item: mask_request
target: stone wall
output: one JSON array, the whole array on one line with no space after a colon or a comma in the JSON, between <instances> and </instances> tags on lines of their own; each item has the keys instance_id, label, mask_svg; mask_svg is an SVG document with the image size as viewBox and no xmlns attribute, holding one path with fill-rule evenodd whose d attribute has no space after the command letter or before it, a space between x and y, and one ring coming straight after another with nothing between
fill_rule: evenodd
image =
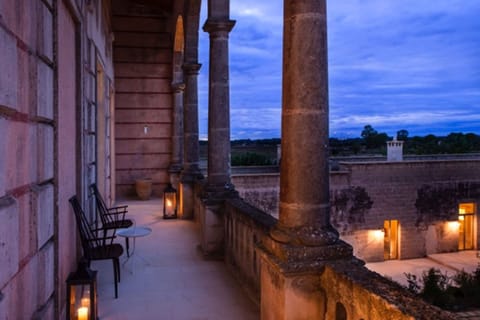
<instances>
[{"instance_id":1,"label":"stone wall","mask_svg":"<svg viewBox=\"0 0 480 320\"><path fill-rule=\"evenodd\" d=\"M275 218L239 199L234 199L226 202L225 213L225 261L232 273L257 303L260 301L260 257L257 253L256 246L263 241L263 238L268 235L268 230L277 222Z\"/></svg>"},{"instance_id":2,"label":"stone wall","mask_svg":"<svg viewBox=\"0 0 480 320\"><path fill-rule=\"evenodd\" d=\"M268 300L268 314L276 314L275 319L359 319L380 320L393 319L397 320L422 319L454 319L450 313L442 311L419 300L397 284L370 271L360 264L347 261L325 261L317 268L301 274L284 272L285 277L274 277L268 281L261 282L261 277L268 277L270 272L274 276L276 272L268 269L273 267L266 264L262 257L261 245L269 236L270 231L277 221L275 218L255 208L240 199L231 199L226 201L224 210L225 236L225 261L232 274L240 283L253 301L260 305L262 300ZM287 300L299 303L286 305L287 309L280 308ZM262 288L260 283L267 283L270 287ZM275 292L281 291L280 295L270 296ZM339 317L343 310L346 318ZM288 269L292 265L286 264L283 267ZM281 286L280 290L273 286ZM264 314L262 309L262 320Z\"/></svg>"},{"instance_id":3,"label":"stone wall","mask_svg":"<svg viewBox=\"0 0 480 320\"><path fill-rule=\"evenodd\" d=\"M458 250L458 230L454 230L455 224L451 222L458 219L457 207L460 202L474 202L480 205L480 159L476 158L460 159L458 155L455 159L443 160L420 160L397 162L371 161L355 162L341 162L337 171L330 171L331 209L331 222L341 234L342 239L353 245L355 255L367 261L383 261L384 235L378 233L383 230L385 220L398 220L400 224L400 238L399 259L422 257L429 253L449 252ZM278 216L279 173L233 175L232 180L241 197L247 202L274 216ZM477 234L475 247L478 248L480 239ZM478 235L480 219L476 219Z\"/></svg>"},{"instance_id":4,"label":"stone wall","mask_svg":"<svg viewBox=\"0 0 480 320\"><path fill-rule=\"evenodd\" d=\"M168 170L171 158L171 141L173 104L172 99L172 66L173 42L171 38L172 19L161 12L141 5L136 6L133 1L115 1L113 12L113 26L115 34L114 53L115 80L116 84L115 127L116 190L119 196L135 196L134 186L135 180L149 178L153 180L153 193L159 196L169 181Z\"/></svg>"},{"instance_id":5,"label":"stone wall","mask_svg":"<svg viewBox=\"0 0 480 320\"><path fill-rule=\"evenodd\" d=\"M0 122L0 319L57 319L61 317L65 304L65 280L68 274L75 269L77 259L81 254L78 247L74 216L67 199L75 194L88 204L88 186L84 177L91 177L95 182L95 167L87 167L95 161L95 117L90 114L97 114L96 79L97 62L102 61L104 79L112 79L111 48L108 16L103 13L109 11L108 2L87 3L81 0L37 0L21 1L7 0L0 3Z\"/></svg>"},{"instance_id":6,"label":"stone wall","mask_svg":"<svg viewBox=\"0 0 480 320\"><path fill-rule=\"evenodd\" d=\"M30 318L34 315L41 315L47 318L53 318L55 281L54 273L55 255L54 235L56 230L54 219L56 212L54 204L55 190L54 180L55 174L54 158L55 142L54 137L55 119L54 45L55 39L54 10L51 1L39 1L0 1L0 106L0 319L15 319Z\"/></svg>"}]
</instances>

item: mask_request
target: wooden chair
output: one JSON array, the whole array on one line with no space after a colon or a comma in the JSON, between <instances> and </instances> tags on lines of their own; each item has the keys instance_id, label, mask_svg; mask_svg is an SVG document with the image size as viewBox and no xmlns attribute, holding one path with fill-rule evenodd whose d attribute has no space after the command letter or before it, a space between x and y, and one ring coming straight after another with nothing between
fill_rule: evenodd
<instances>
[{"instance_id":1,"label":"wooden chair","mask_svg":"<svg viewBox=\"0 0 480 320\"><path fill-rule=\"evenodd\" d=\"M116 235L108 236L104 233L103 237L99 237L96 235L98 230L104 230L102 229L92 229L79 202L77 197L73 196L69 200L72 206L76 219L77 226L81 240L84 256L89 266L92 260L112 260L114 274L115 298L118 298L118 287L117 285L120 281L120 267L119 258L123 253L123 247L117 243L112 243Z\"/></svg>"},{"instance_id":2,"label":"wooden chair","mask_svg":"<svg viewBox=\"0 0 480 320\"><path fill-rule=\"evenodd\" d=\"M102 228L104 232L104 236L108 230L115 230L121 228L127 228L133 226L133 221L125 218L125 216L128 210L128 205L113 207L107 207L95 183L89 186L94 194L97 210L99 215L102 223ZM126 243L127 253L129 250L129 242L128 237L124 239Z\"/></svg>"}]
</instances>

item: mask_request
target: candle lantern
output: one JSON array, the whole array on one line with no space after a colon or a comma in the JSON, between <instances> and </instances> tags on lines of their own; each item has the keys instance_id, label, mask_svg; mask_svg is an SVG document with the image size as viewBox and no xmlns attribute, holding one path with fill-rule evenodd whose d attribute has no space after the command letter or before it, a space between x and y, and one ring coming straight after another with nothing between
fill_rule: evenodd
<instances>
[{"instance_id":1,"label":"candle lantern","mask_svg":"<svg viewBox=\"0 0 480 320\"><path fill-rule=\"evenodd\" d=\"M170 183L169 183L165 189L164 188L164 192L163 197L164 195L163 202L164 207L163 210L163 217L164 219L168 219L177 218L177 193L176 189L174 189Z\"/></svg>"},{"instance_id":2,"label":"candle lantern","mask_svg":"<svg viewBox=\"0 0 480 320\"><path fill-rule=\"evenodd\" d=\"M67 297L66 301L67 305L66 316L66 320L97 320L97 296L96 279L97 271L92 271L88 266L87 261L81 260L78 265L77 270L69 275L66 281L67 287Z\"/></svg>"}]
</instances>

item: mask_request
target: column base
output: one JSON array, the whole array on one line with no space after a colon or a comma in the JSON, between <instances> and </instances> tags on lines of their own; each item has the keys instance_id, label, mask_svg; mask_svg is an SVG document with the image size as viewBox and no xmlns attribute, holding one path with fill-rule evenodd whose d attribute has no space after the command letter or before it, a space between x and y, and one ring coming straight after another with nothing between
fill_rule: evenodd
<instances>
[{"instance_id":1,"label":"column base","mask_svg":"<svg viewBox=\"0 0 480 320\"><path fill-rule=\"evenodd\" d=\"M322 283L322 275L327 265L333 262L342 261L348 264L359 265L364 264L353 256L353 247L340 240L335 244L322 246L313 246L295 245L279 242L269 236L257 249L261 258L261 320L320 319L327 319L327 298L329 294Z\"/></svg>"},{"instance_id":2,"label":"column base","mask_svg":"<svg viewBox=\"0 0 480 320\"><path fill-rule=\"evenodd\" d=\"M194 218L195 204L195 185L198 181L203 179L203 176L198 168L191 167L182 172L180 176L179 187L179 204L178 217L185 219L190 219Z\"/></svg>"},{"instance_id":3,"label":"column base","mask_svg":"<svg viewBox=\"0 0 480 320\"><path fill-rule=\"evenodd\" d=\"M225 240L224 235L224 217L221 211L224 206L222 201L215 202L213 201L206 202L202 201L199 212L198 211L201 234L201 241L199 248L204 257L220 259L224 257L224 244Z\"/></svg>"}]
</instances>

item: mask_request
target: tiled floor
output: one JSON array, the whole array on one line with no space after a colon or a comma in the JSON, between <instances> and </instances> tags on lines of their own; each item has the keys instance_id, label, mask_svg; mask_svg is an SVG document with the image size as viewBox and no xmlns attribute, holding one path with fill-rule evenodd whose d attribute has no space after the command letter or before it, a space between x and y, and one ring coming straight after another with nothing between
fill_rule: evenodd
<instances>
[{"instance_id":1,"label":"tiled floor","mask_svg":"<svg viewBox=\"0 0 480 320\"><path fill-rule=\"evenodd\" d=\"M244 320L260 318L259 309L247 296L228 272L224 263L220 261L206 261L196 249L198 243L196 226L193 221L179 220L162 220L162 204L158 199L148 201L129 201L129 218L135 219L136 224L151 227L153 232L148 236L136 239L135 254L121 268L121 282L119 286L119 299L114 299L113 270L111 261L92 262L92 269L98 270L99 318L103 320L133 320L138 319L147 320L152 319L193 320L238 319ZM120 262L125 262L125 253ZM118 239L120 243L124 244L123 239Z\"/></svg>"}]
</instances>

